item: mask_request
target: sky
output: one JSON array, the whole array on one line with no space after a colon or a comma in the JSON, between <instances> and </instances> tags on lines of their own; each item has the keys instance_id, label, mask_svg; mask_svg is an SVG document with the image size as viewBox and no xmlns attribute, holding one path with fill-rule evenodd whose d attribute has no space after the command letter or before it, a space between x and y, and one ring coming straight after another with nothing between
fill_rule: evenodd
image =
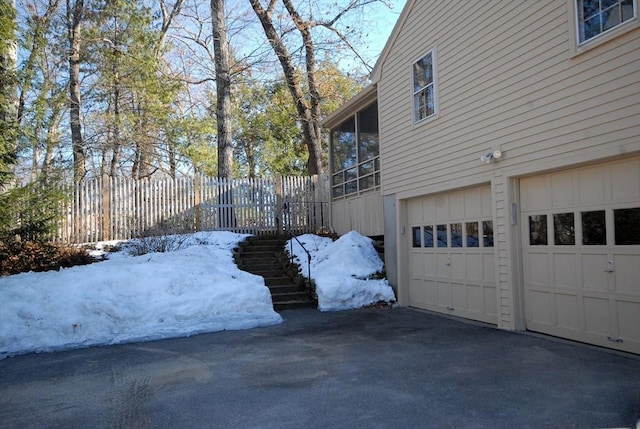
<instances>
[{"instance_id":1,"label":"sky","mask_svg":"<svg viewBox=\"0 0 640 429\"><path fill-rule=\"evenodd\" d=\"M108 259L94 264L40 273L29 272L0 278L0 358L33 352L46 352L102 345L155 340L226 330L238 330L283 323L283 319L273 308L270 292L262 277L239 270L233 260L232 251L247 235L224 232L200 232L192 235L173 236L180 247L177 251L133 256L127 249L140 248L140 241L136 240L120 243L120 251L108 253L104 250L118 242L98 243L95 256L105 255ZM316 284L320 311L336 311L357 308L382 301L395 302L394 292L386 279L366 280L383 267L370 239L352 231L334 242L330 238L308 235L298 237L311 254L311 275ZM293 256L302 259L306 275L307 255L294 239Z\"/></svg>"}]
</instances>

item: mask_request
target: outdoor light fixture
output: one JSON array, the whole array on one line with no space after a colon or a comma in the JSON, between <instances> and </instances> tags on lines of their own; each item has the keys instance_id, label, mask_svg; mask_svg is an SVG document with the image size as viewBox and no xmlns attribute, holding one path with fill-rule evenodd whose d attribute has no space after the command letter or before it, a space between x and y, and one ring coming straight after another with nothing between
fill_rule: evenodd
<instances>
[{"instance_id":1,"label":"outdoor light fixture","mask_svg":"<svg viewBox=\"0 0 640 429\"><path fill-rule=\"evenodd\" d=\"M503 153L499 150L494 150L494 151L487 153L487 154L480 157L480 161L486 164L488 164L493 161L496 161L502 158Z\"/></svg>"}]
</instances>

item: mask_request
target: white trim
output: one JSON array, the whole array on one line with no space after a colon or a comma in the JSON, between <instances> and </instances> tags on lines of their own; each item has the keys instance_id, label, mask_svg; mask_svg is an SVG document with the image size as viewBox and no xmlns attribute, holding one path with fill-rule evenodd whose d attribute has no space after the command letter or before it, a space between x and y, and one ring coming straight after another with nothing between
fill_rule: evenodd
<instances>
[{"instance_id":1,"label":"white trim","mask_svg":"<svg viewBox=\"0 0 640 429\"><path fill-rule=\"evenodd\" d=\"M635 29L640 27L640 20L638 6L638 0L633 0L634 17L615 26L599 34L581 42L580 39L580 26L578 0L568 0L568 4L570 29L570 43L571 53L570 58L587 51Z\"/></svg>"}]
</instances>

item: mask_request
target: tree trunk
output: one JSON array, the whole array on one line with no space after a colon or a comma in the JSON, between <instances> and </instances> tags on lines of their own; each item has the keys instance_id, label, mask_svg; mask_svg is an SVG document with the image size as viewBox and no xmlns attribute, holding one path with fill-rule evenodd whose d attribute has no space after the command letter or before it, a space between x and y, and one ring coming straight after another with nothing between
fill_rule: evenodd
<instances>
[{"instance_id":1,"label":"tree trunk","mask_svg":"<svg viewBox=\"0 0 640 429\"><path fill-rule=\"evenodd\" d=\"M81 124L81 102L80 79L80 49L81 43L80 39L81 27L81 22L84 9L83 0L75 0L75 4L71 5L71 0L67 0L67 18L68 38L70 51L69 56L69 91L70 113L70 123L72 144L73 160L74 181L78 182L82 180L86 173L86 163Z\"/></svg>"},{"instance_id":2,"label":"tree trunk","mask_svg":"<svg viewBox=\"0 0 640 429\"><path fill-rule=\"evenodd\" d=\"M17 55L16 23L15 19L16 15L15 0L0 0L0 9L2 25L0 36L0 193L8 185L13 176L13 165L15 161L17 145L17 116L18 102L16 73Z\"/></svg>"},{"instance_id":3,"label":"tree trunk","mask_svg":"<svg viewBox=\"0 0 640 429\"><path fill-rule=\"evenodd\" d=\"M231 103L230 60L229 46L227 34L226 21L224 13L224 0L211 0L211 8L215 62L217 103L216 108L218 152L218 177L231 178L233 175L233 159L231 127Z\"/></svg>"},{"instance_id":4,"label":"tree trunk","mask_svg":"<svg viewBox=\"0 0 640 429\"><path fill-rule=\"evenodd\" d=\"M294 102L303 133L303 138L308 149L309 155L307 166L308 174L313 175L323 173L323 168L321 140L319 122L319 97L315 83L315 58L309 26L300 21L296 22L297 28L301 31L305 45L307 72L307 80L310 86L311 106L307 101L301 85L296 76L296 70L290 53L274 27L272 18L273 8L264 9L258 0L250 0L251 6L258 17L270 43L281 64L289 90ZM285 2L285 7L291 8L290 13L295 11L290 2ZM297 14L291 14L295 22Z\"/></svg>"}]
</instances>

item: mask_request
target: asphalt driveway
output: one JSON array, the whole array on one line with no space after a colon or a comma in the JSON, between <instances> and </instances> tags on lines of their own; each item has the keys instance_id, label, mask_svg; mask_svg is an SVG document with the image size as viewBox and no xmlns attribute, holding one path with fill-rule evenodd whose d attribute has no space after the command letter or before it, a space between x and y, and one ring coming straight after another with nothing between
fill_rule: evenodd
<instances>
[{"instance_id":1,"label":"asphalt driveway","mask_svg":"<svg viewBox=\"0 0 640 429\"><path fill-rule=\"evenodd\" d=\"M286 320L282 325L243 331L213 333L187 338L52 353L19 356L0 361L0 427L7 428L457 428L607 428L634 427L640 416L640 358L529 335L506 332L404 308L322 313L312 310L294 310L281 313Z\"/></svg>"}]
</instances>

